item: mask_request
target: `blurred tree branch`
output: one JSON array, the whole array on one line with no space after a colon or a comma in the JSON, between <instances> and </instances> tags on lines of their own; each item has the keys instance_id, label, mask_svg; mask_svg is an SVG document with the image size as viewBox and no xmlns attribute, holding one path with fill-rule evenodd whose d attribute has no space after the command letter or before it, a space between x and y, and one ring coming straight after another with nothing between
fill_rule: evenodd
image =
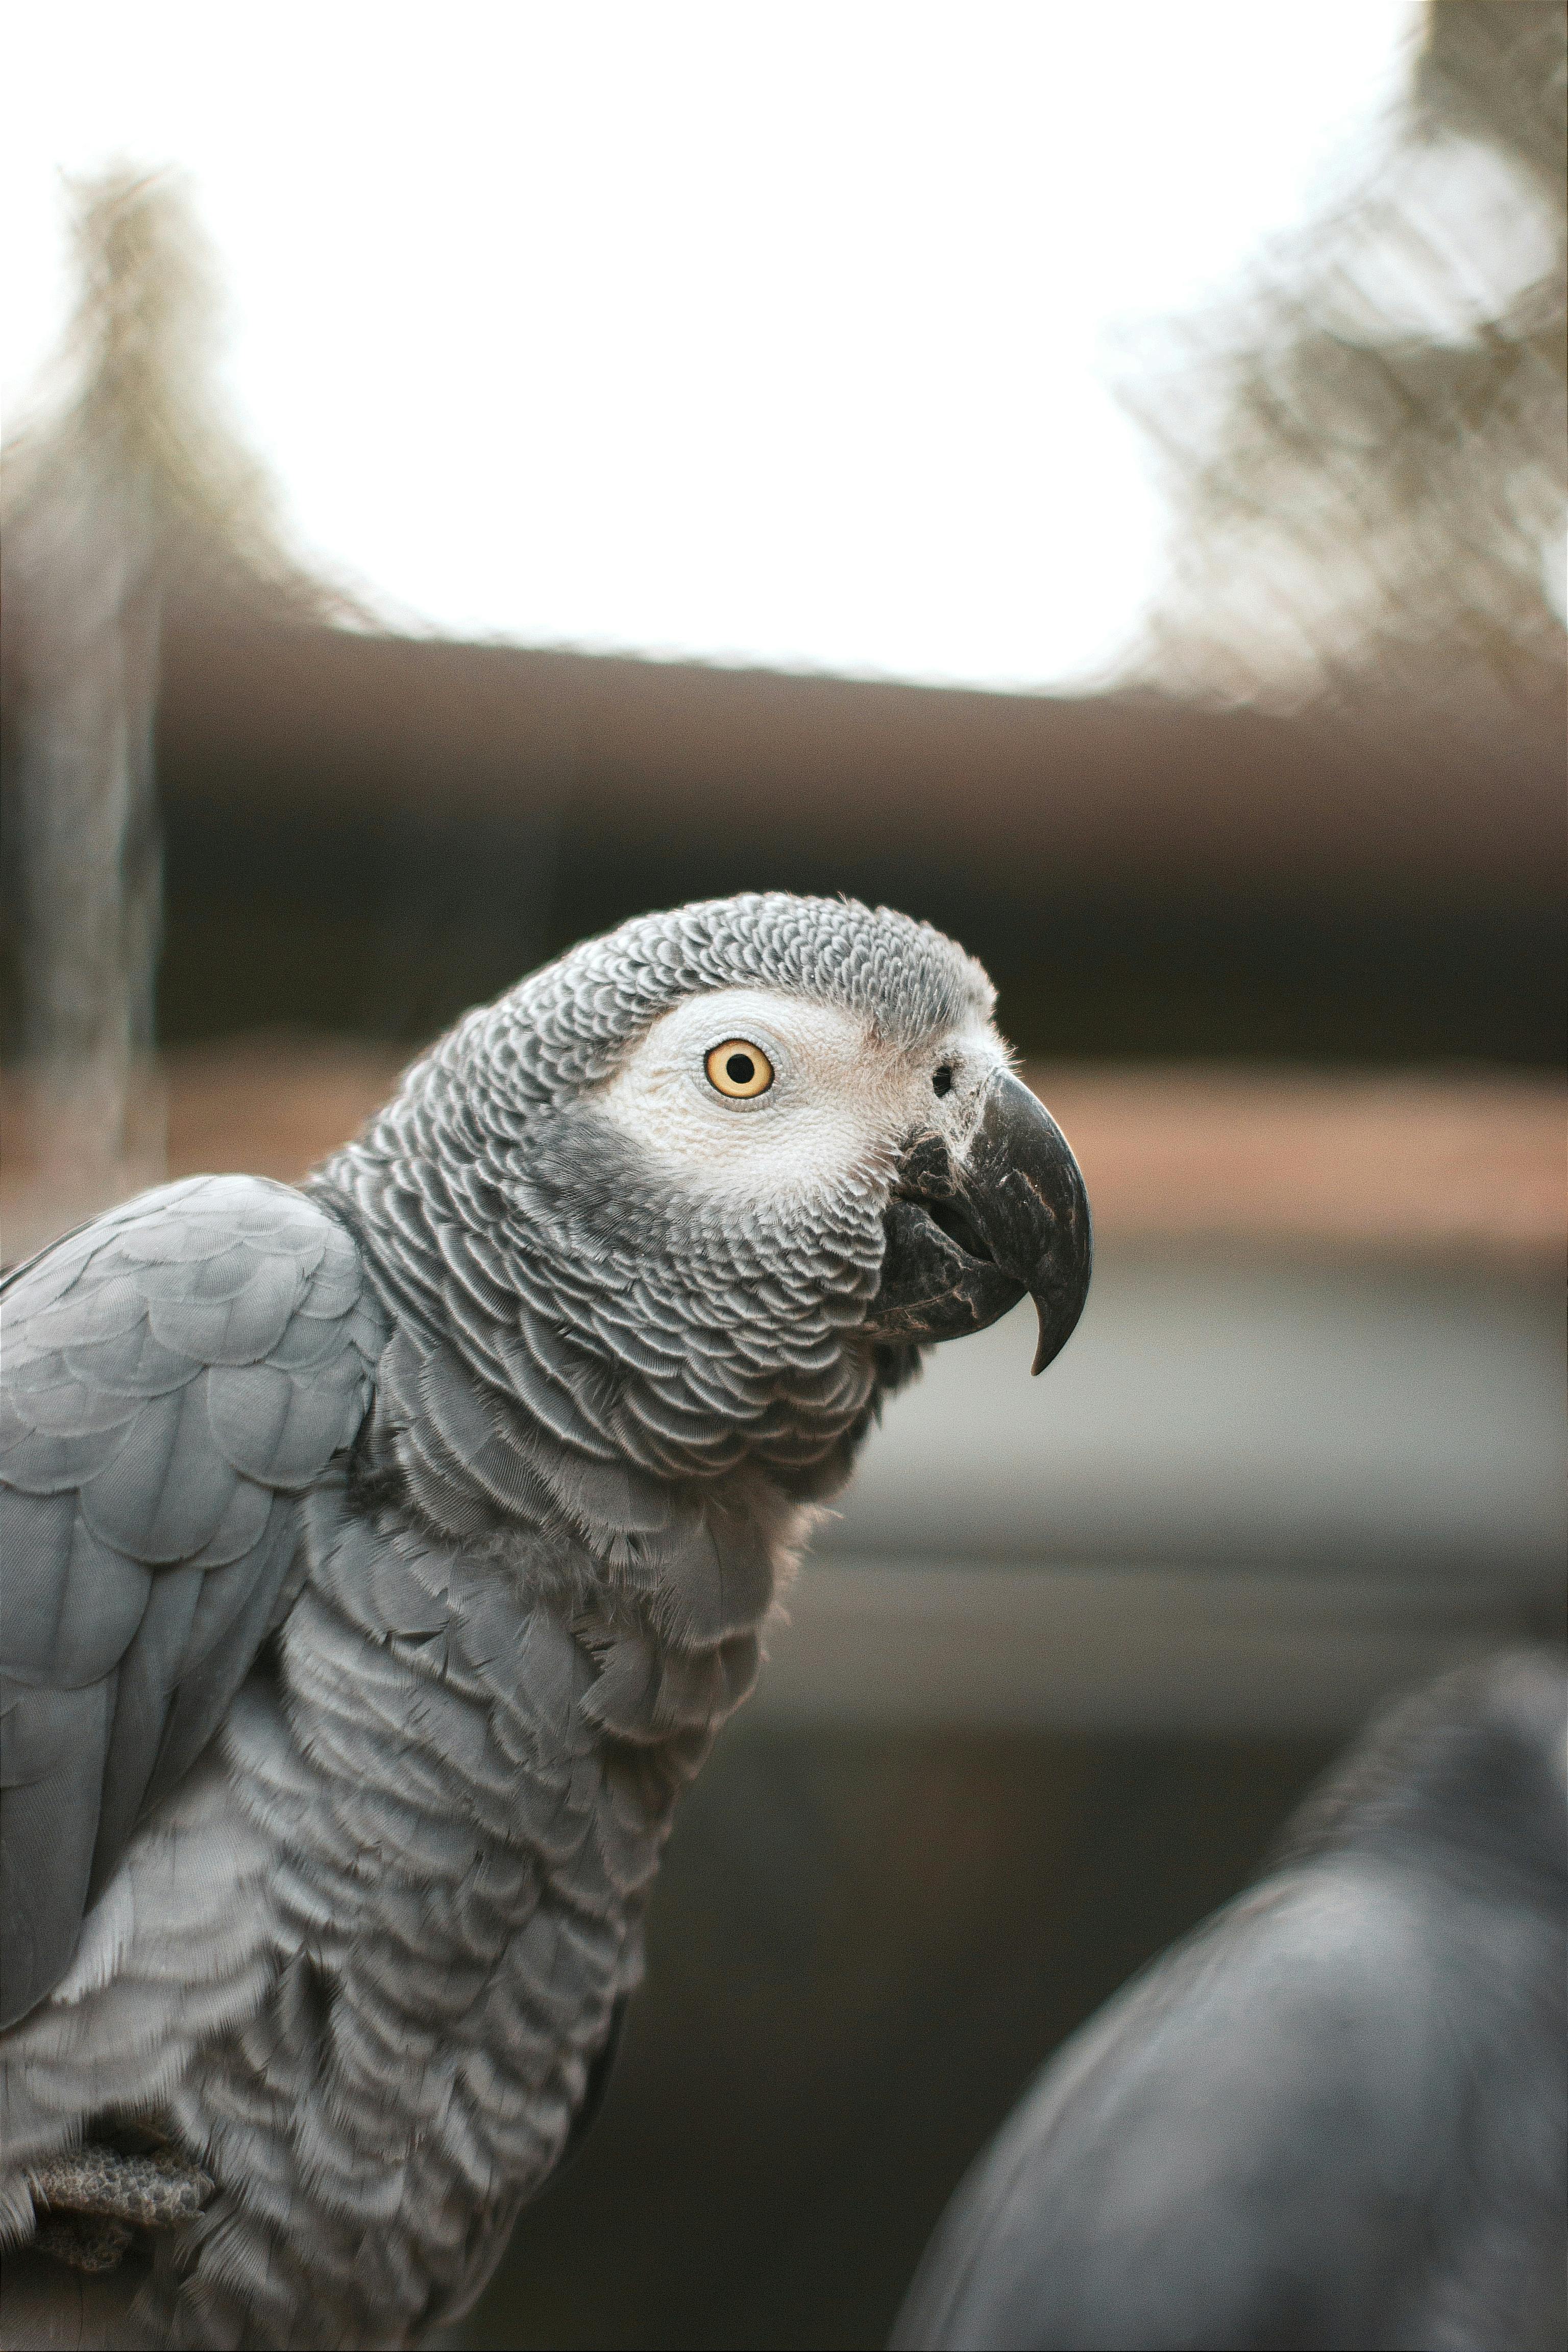
<instances>
[{"instance_id":1,"label":"blurred tree branch","mask_svg":"<svg viewBox=\"0 0 1568 2352\"><path fill-rule=\"evenodd\" d=\"M1123 395L1149 433L1173 498L1172 574L1150 627L1144 667L1162 682L1230 698L1301 699L1373 670L1389 675L1489 671L1531 692L1560 675L1564 642L1560 561L1568 506L1564 283L1568 24L1555 0L1435 0L1388 152L1352 200L1270 256L1250 289L1135 352L1139 373Z\"/></svg>"}]
</instances>

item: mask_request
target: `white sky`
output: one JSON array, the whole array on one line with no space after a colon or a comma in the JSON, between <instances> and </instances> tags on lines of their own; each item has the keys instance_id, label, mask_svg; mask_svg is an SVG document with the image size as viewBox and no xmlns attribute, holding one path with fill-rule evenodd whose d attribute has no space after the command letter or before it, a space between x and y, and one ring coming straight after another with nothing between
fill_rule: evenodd
<instances>
[{"instance_id":1,"label":"white sky","mask_svg":"<svg viewBox=\"0 0 1568 2352\"><path fill-rule=\"evenodd\" d=\"M1035 0L1035 5L656 0L53 0L11 13L4 162L7 418L56 333L65 299L59 175L117 159L185 166L231 289L230 380L242 428L275 470L300 547L401 615L467 634L1002 686L1066 682L1115 658L1157 579L1161 520L1136 437L1105 387L1108 331L1193 303L1352 166L1403 78L1415 0Z\"/></svg>"}]
</instances>

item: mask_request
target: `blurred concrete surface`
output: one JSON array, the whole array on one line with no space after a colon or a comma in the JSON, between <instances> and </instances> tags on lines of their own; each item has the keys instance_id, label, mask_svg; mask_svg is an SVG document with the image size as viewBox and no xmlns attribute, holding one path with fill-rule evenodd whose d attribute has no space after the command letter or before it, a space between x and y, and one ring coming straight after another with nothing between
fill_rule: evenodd
<instances>
[{"instance_id":1,"label":"blurred concrete surface","mask_svg":"<svg viewBox=\"0 0 1568 2352\"><path fill-rule=\"evenodd\" d=\"M825 1554L1310 1570L1357 1579L1377 1573L1541 1592L1561 1571L1564 1534L1562 1457L1563 1340L1554 1282L1521 1282L1474 1270L1102 1251L1084 1318L1065 1352L1037 1382L1027 1378L1033 1317L1026 1304L984 1335L933 1350L917 1386L890 1402L836 1519L816 1542Z\"/></svg>"},{"instance_id":2,"label":"blurred concrete surface","mask_svg":"<svg viewBox=\"0 0 1568 2352\"><path fill-rule=\"evenodd\" d=\"M826 1725L981 1727L1122 1734L1311 1735L1351 1731L1383 1696L1494 1651L1524 1629L1482 1596L1432 1595L1389 1583L1330 1587L1323 1580L1191 1570L857 1564L808 1566L790 1603L790 1622L775 1632L753 1708L763 1721L803 1727Z\"/></svg>"},{"instance_id":3,"label":"blurred concrete surface","mask_svg":"<svg viewBox=\"0 0 1568 2352\"><path fill-rule=\"evenodd\" d=\"M773 1641L756 1706L778 1722L938 1723L1156 1732L1347 1732L1383 1693L1561 1622L1567 1536L1563 1445L1563 1336L1555 1284L1473 1268L1122 1250L1105 1250L1080 1330L1039 1383L1027 1379L1031 1314L1026 1306L979 1338L935 1351L916 1388L892 1401L840 1510L820 1531Z\"/></svg>"}]
</instances>

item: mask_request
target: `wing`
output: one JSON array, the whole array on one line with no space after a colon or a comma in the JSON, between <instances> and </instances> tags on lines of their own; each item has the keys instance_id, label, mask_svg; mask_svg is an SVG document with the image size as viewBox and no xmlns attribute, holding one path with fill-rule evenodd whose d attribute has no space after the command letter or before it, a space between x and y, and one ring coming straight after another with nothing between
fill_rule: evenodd
<instances>
[{"instance_id":1,"label":"wing","mask_svg":"<svg viewBox=\"0 0 1568 2352\"><path fill-rule=\"evenodd\" d=\"M0 1964L5 1990L0 2026L12 2023L47 1993L68 1966L84 1913L108 1879L142 1817L189 1769L215 1730L272 1625L295 1546L299 1496L353 1439L369 1402L372 1368L384 1339L351 1235L300 1192L257 1178L205 1176L153 1192L66 1237L0 1285L5 1381L0 1396Z\"/></svg>"}]
</instances>

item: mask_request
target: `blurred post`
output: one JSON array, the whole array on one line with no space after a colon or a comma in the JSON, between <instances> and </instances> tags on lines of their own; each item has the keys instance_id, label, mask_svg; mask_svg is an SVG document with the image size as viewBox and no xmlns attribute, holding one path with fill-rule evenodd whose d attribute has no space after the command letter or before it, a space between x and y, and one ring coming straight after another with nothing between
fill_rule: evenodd
<instances>
[{"instance_id":1,"label":"blurred post","mask_svg":"<svg viewBox=\"0 0 1568 2352\"><path fill-rule=\"evenodd\" d=\"M37 416L6 449L4 466L7 912L16 940L23 1063L5 1144L27 1173L3 1243L7 1263L164 1172L163 1108L153 1054L162 890L154 751L162 613L171 589L267 602L322 618L331 603L280 548L263 472L225 424L213 383L219 302L193 212L179 183L168 175L121 169L73 187L79 302Z\"/></svg>"},{"instance_id":2,"label":"blurred post","mask_svg":"<svg viewBox=\"0 0 1568 2352\"><path fill-rule=\"evenodd\" d=\"M26 1136L37 1204L6 1240L7 1256L163 1173L162 1114L151 1066L161 887L153 756L161 593L155 454L146 429L174 347L184 341L195 290L180 268L178 207L156 183L121 174L79 191L77 238L84 287L68 351L79 378L62 415L7 455L4 584L13 687L11 729L14 908L20 941Z\"/></svg>"}]
</instances>

